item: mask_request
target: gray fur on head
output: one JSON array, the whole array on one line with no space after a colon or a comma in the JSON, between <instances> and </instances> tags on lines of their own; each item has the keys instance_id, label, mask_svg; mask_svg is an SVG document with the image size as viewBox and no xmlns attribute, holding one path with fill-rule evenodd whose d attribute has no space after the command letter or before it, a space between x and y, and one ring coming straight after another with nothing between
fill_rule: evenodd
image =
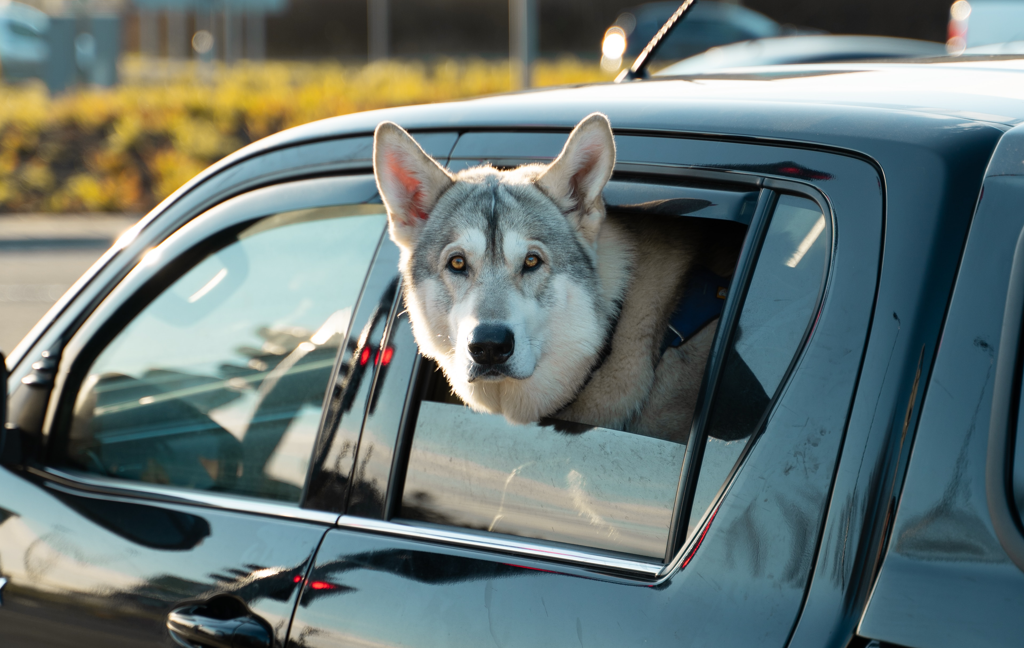
<instances>
[{"instance_id":1,"label":"gray fur on head","mask_svg":"<svg viewBox=\"0 0 1024 648\"><path fill-rule=\"evenodd\" d=\"M561 153L550 165L528 165L504 172L484 165L452 175L427 155L404 129L386 121L377 127L374 143L374 172L388 214L390 236L400 249L404 290L414 334L422 354L437 361L457 394L475 410L500 413L513 422L526 423L556 413L573 399L587 380L608 337L629 280L621 269L632 252L626 239L603 225L606 216L602 192L611 175L615 159L614 139L607 117L594 113L578 123ZM481 326L502 327L514 336L514 348L507 360L497 365L482 365L469 347L474 335Z\"/></svg>"}]
</instances>

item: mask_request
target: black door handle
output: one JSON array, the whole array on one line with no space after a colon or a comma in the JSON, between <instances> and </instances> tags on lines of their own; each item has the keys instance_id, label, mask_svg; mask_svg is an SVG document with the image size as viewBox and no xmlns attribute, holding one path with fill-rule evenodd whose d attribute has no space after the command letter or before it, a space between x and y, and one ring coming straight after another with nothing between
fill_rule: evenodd
<instances>
[{"instance_id":1,"label":"black door handle","mask_svg":"<svg viewBox=\"0 0 1024 648\"><path fill-rule=\"evenodd\" d=\"M166 626L172 639L183 648L272 648L274 644L272 631L266 622L252 614L241 601L230 597L218 597L205 603L195 604L176 609L168 614Z\"/></svg>"}]
</instances>

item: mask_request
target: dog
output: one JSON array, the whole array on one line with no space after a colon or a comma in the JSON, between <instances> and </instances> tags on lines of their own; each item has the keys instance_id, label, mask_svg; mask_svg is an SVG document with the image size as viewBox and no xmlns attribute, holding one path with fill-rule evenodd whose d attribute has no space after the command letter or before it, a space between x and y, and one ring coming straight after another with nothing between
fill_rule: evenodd
<instances>
[{"instance_id":1,"label":"dog","mask_svg":"<svg viewBox=\"0 0 1024 648\"><path fill-rule=\"evenodd\" d=\"M665 343L673 332L671 322L693 272L700 266L723 278L733 273L742 232L716 232L713 220L608 213L602 196L615 164L615 145L609 119L595 112L574 128L559 156L549 165L531 164L504 171L485 165L452 174L427 155L409 134L394 123L382 122L375 131L373 161L376 181L388 215L390 237L398 245L405 303L420 353L437 362L455 394L476 411L502 414L510 423L523 424L553 419L632 432L675 441L686 440L717 324L714 318L680 344Z\"/></svg>"}]
</instances>

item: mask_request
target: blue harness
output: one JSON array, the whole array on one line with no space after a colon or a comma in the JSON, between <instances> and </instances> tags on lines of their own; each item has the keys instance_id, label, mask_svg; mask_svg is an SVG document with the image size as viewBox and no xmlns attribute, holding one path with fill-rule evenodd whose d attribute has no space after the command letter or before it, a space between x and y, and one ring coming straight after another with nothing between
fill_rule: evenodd
<instances>
[{"instance_id":1,"label":"blue harness","mask_svg":"<svg viewBox=\"0 0 1024 648\"><path fill-rule=\"evenodd\" d=\"M679 303L670 318L669 325L662 343L661 354L671 347L678 348L702 329L721 315L730 284L731 278L719 276L706 267L698 266L693 269L686 289Z\"/></svg>"}]
</instances>

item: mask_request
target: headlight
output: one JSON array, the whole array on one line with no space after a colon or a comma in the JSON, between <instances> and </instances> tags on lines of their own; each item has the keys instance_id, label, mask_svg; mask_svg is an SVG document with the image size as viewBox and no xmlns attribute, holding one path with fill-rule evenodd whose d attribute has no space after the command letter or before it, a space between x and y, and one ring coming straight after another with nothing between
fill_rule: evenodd
<instances>
[{"instance_id":1,"label":"headlight","mask_svg":"<svg viewBox=\"0 0 1024 648\"><path fill-rule=\"evenodd\" d=\"M625 32L621 27L615 26L611 26L605 33L602 45L602 52L603 56L609 59L621 59L625 52L627 47L627 41Z\"/></svg>"}]
</instances>

